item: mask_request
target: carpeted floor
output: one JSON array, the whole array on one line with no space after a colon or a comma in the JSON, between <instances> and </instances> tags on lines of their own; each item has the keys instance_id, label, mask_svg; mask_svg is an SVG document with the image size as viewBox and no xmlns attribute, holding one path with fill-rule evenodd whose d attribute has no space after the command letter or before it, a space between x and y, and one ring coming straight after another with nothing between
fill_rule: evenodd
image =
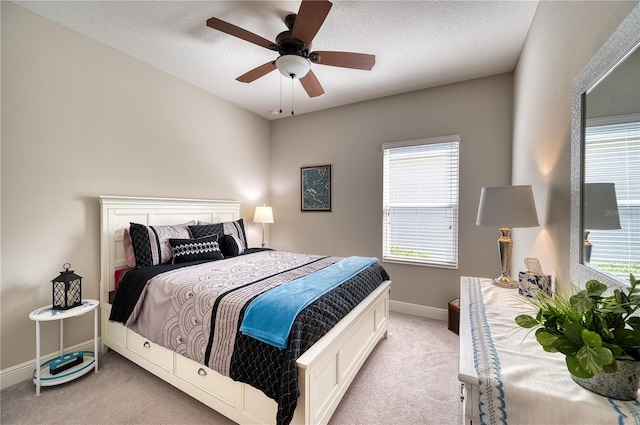
<instances>
[{"instance_id":1,"label":"carpeted floor","mask_svg":"<svg viewBox=\"0 0 640 425\"><path fill-rule=\"evenodd\" d=\"M330 421L330 425L347 424L444 425L462 423L462 406L460 402L460 385L457 379L458 349L458 337L447 329L445 322L395 313L391 313L389 338L381 341L363 367ZM229 425L234 423L115 353L111 351L100 358L100 370L98 374L90 373L75 381L55 387L44 387L40 396L36 397L34 386L29 380L3 390L0 394L1 424L200 424Z\"/></svg>"}]
</instances>

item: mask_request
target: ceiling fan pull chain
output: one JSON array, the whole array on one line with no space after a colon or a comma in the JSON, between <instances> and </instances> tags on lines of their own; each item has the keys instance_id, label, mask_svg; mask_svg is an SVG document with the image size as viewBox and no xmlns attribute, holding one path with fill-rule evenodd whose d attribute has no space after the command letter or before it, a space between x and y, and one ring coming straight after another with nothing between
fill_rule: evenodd
<instances>
[{"instance_id":1,"label":"ceiling fan pull chain","mask_svg":"<svg viewBox=\"0 0 640 425\"><path fill-rule=\"evenodd\" d=\"M281 114L283 113L282 106L282 77L279 77L280 85L280 93L279 91L280 99L280 103L279 114Z\"/></svg>"},{"instance_id":2,"label":"ceiling fan pull chain","mask_svg":"<svg viewBox=\"0 0 640 425\"><path fill-rule=\"evenodd\" d=\"M294 98L293 92L294 88L294 82L293 84L294 79L294 75L292 73L291 82L291 114L293 117L294 113L294 102L293 98Z\"/></svg>"}]
</instances>

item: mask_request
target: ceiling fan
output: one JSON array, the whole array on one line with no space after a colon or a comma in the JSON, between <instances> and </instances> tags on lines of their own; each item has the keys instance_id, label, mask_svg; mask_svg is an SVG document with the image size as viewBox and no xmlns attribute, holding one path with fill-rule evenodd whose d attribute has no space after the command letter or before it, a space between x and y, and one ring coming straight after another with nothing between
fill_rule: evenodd
<instances>
[{"instance_id":1,"label":"ceiling fan","mask_svg":"<svg viewBox=\"0 0 640 425\"><path fill-rule=\"evenodd\" d=\"M250 83L276 69L280 71L284 76L293 79L299 79L304 89L310 97L316 97L324 94L323 88L311 69L311 63L332 66L364 70L371 70L375 63L375 56L368 54L332 51L311 51L311 42L319 30L332 7L332 3L326 0L303 0L297 14L288 14L284 20L288 30L280 33L273 42L244 29L214 17L207 20L207 26L279 53L278 58L257 67L235 79L241 82Z\"/></svg>"}]
</instances>

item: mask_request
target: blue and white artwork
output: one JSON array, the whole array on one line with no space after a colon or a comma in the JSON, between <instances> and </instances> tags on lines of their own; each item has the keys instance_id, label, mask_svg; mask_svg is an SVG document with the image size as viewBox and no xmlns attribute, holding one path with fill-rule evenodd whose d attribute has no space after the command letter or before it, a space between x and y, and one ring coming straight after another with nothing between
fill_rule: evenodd
<instances>
[{"instance_id":1,"label":"blue and white artwork","mask_svg":"<svg viewBox=\"0 0 640 425\"><path fill-rule=\"evenodd\" d=\"M331 211L331 164L322 166L302 167L301 170L301 211Z\"/></svg>"}]
</instances>

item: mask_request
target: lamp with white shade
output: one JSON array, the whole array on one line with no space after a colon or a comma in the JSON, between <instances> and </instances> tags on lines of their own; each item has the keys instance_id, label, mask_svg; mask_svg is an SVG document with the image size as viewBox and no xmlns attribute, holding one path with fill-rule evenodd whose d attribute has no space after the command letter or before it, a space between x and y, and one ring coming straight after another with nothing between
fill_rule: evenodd
<instances>
[{"instance_id":1,"label":"lamp with white shade","mask_svg":"<svg viewBox=\"0 0 640 425\"><path fill-rule=\"evenodd\" d=\"M614 230L621 229L617 200L614 183L586 183L584 188L583 219L584 236L583 259L584 264L590 263L592 247L592 243L588 239L591 230Z\"/></svg>"},{"instance_id":2,"label":"lamp with white shade","mask_svg":"<svg viewBox=\"0 0 640 425\"><path fill-rule=\"evenodd\" d=\"M266 206L258 206L255 211L253 221L255 223L262 223L262 246L264 249L265 243L265 238L264 240L265 230L265 223L274 223L272 207Z\"/></svg>"},{"instance_id":3,"label":"lamp with white shade","mask_svg":"<svg viewBox=\"0 0 640 425\"><path fill-rule=\"evenodd\" d=\"M482 187L476 225L481 226L498 226L501 234L498 244L499 254L502 267L502 272L500 276L493 280L494 285L507 288L517 288L519 283L510 277L510 266L512 249L511 228L534 227L539 225L532 189L531 185L516 186Z\"/></svg>"}]
</instances>

